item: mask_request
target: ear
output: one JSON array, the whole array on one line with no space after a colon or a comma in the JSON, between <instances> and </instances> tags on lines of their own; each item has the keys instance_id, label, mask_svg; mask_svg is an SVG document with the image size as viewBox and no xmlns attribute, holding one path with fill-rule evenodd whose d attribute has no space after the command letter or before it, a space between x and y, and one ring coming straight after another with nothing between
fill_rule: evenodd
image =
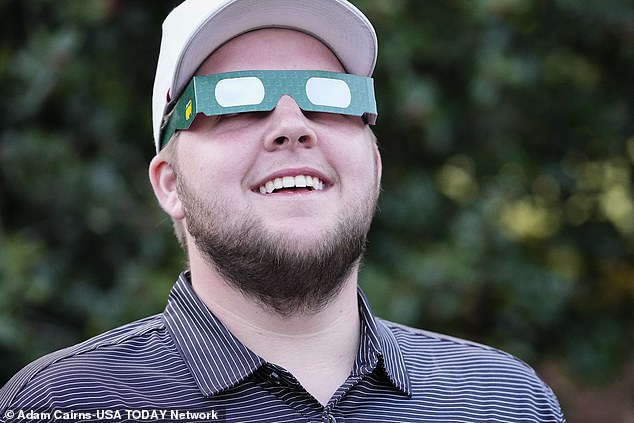
<instances>
[{"instance_id":1,"label":"ear","mask_svg":"<svg viewBox=\"0 0 634 423\"><path fill-rule=\"evenodd\" d=\"M155 195L163 210L175 220L182 220L184 217L184 210L177 191L177 179L178 177L172 164L167 161L160 153L151 160L149 167L149 178Z\"/></svg>"},{"instance_id":2,"label":"ear","mask_svg":"<svg viewBox=\"0 0 634 423\"><path fill-rule=\"evenodd\" d=\"M382 161L379 149L377 142L373 143L374 155L375 168L376 172L377 189L380 189L382 174Z\"/></svg>"}]
</instances>

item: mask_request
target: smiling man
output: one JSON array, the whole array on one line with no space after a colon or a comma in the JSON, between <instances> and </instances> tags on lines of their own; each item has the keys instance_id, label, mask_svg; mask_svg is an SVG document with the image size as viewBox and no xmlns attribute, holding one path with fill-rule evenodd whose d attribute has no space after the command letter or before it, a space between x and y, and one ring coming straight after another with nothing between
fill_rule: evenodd
<instances>
[{"instance_id":1,"label":"smiling man","mask_svg":"<svg viewBox=\"0 0 634 423\"><path fill-rule=\"evenodd\" d=\"M201 416L218 416L232 422L380 422L499 421L564 422L556 397L525 363L495 349L381 320L373 315L358 285L358 269L380 190L381 160L371 126L377 117L372 78L378 48L373 27L360 11L344 0L186 0L165 21L153 98L154 137L157 153L150 165L149 177L159 203L172 220L191 267L176 282L163 313L114 330L34 362L13 378L0 392L0 420L16 410L83 412L111 411L132 410L138 414L122 414L121 420L138 420L144 411L175 410L177 414L156 414L165 419L205 421Z\"/></svg>"}]
</instances>

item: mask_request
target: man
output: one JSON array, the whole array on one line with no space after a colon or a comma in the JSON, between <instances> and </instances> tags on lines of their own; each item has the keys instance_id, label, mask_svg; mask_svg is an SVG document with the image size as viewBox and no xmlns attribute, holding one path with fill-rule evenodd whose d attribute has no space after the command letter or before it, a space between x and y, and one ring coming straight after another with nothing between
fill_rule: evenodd
<instances>
[{"instance_id":1,"label":"man","mask_svg":"<svg viewBox=\"0 0 634 423\"><path fill-rule=\"evenodd\" d=\"M133 323L38 360L16 375L0 392L0 417L10 422L20 410L36 411L31 420L51 420L56 409L70 420L105 420L105 410L116 420L211 420L218 416L232 422L312 422L565 421L553 392L521 361L488 347L410 328L375 318L357 284L358 268L379 192L382 163L370 125L377 118L371 77L378 49L373 27L361 12L344 0L187 0L166 18L153 96L154 134L157 154L150 164L149 177L159 203L174 222L177 235L188 256L190 269L177 279L164 313Z\"/></svg>"}]
</instances>

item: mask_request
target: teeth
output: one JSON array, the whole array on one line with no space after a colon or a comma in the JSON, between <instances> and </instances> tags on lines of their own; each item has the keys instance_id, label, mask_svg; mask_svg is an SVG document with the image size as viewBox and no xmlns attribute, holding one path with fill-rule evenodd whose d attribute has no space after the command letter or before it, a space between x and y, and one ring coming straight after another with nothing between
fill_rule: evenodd
<instances>
[{"instance_id":1,"label":"teeth","mask_svg":"<svg viewBox=\"0 0 634 423\"><path fill-rule=\"evenodd\" d=\"M294 183L295 187L305 187L307 186L306 179L303 175L299 175L294 178Z\"/></svg>"},{"instance_id":2,"label":"teeth","mask_svg":"<svg viewBox=\"0 0 634 423\"><path fill-rule=\"evenodd\" d=\"M286 188L290 188L295 186L295 178L293 177L288 176L283 178L283 187Z\"/></svg>"},{"instance_id":3,"label":"teeth","mask_svg":"<svg viewBox=\"0 0 634 423\"><path fill-rule=\"evenodd\" d=\"M261 194L270 194L278 190L285 188L291 188L295 187L300 188L304 188L309 187L315 190L324 190L324 185L323 181L316 177L307 175L299 175L294 177L290 176L286 176L281 178L276 178L267 182L258 188Z\"/></svg>"}]
</instances>

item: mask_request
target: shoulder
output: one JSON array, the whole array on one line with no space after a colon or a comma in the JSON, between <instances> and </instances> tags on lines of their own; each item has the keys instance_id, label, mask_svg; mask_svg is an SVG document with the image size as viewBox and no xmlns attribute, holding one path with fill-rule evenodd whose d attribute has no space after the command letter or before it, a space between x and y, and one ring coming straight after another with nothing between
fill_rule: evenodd
<instances>
[{"instance_id":1,"label":"shoulder","mask_svg":"<svg viewBox=\"0 0 634 423\"><path fill-rule=\"evenodd\" d=\"M537 374L533 368L517 357L495 348L474 342L433 332L413 328L384 320L378 319L379 324L397 344L407 370L414 395L418 392L436 398L438 403L450 402L450 398L469 399L473 404L462 404L466 407L494 409L504 413L513 413L530 415L540 421L564 421L559 402L551 389Z\"/></svg>"},{"instance_id":2,"label":"shoulder","mask_svg":"<svg viewBox=\"0 0 634 423\"><path fill-rule=\"evenodd\" d=\"M462 368L483 366L489 368L495 368L513 370L534 374L534 370L524 362L512 355L498 349L479 343L447 335L415 328L380 319L380 323L389 331L399 345L404 357L414 360L436 365L450 364L454 368Z\"/></svg>"},{"instance_id":3,"label":"shoulder","mask_svg":"<svg viewBox=\"0 0 634 423\"><path fill-rule=\"evenodd\" d=\"M98 378L128 366L135 367L151 361L152 350L156 350L157 344L171 342L165 328L161 315L155 315L111 330L73 346L48 354L29 364L10 379L5 386L0 389L0 417L8 407L19 407L36 409L49 407L56 394L79 383L88 384L94 378Z\"/></svg>"}]
</instances>

